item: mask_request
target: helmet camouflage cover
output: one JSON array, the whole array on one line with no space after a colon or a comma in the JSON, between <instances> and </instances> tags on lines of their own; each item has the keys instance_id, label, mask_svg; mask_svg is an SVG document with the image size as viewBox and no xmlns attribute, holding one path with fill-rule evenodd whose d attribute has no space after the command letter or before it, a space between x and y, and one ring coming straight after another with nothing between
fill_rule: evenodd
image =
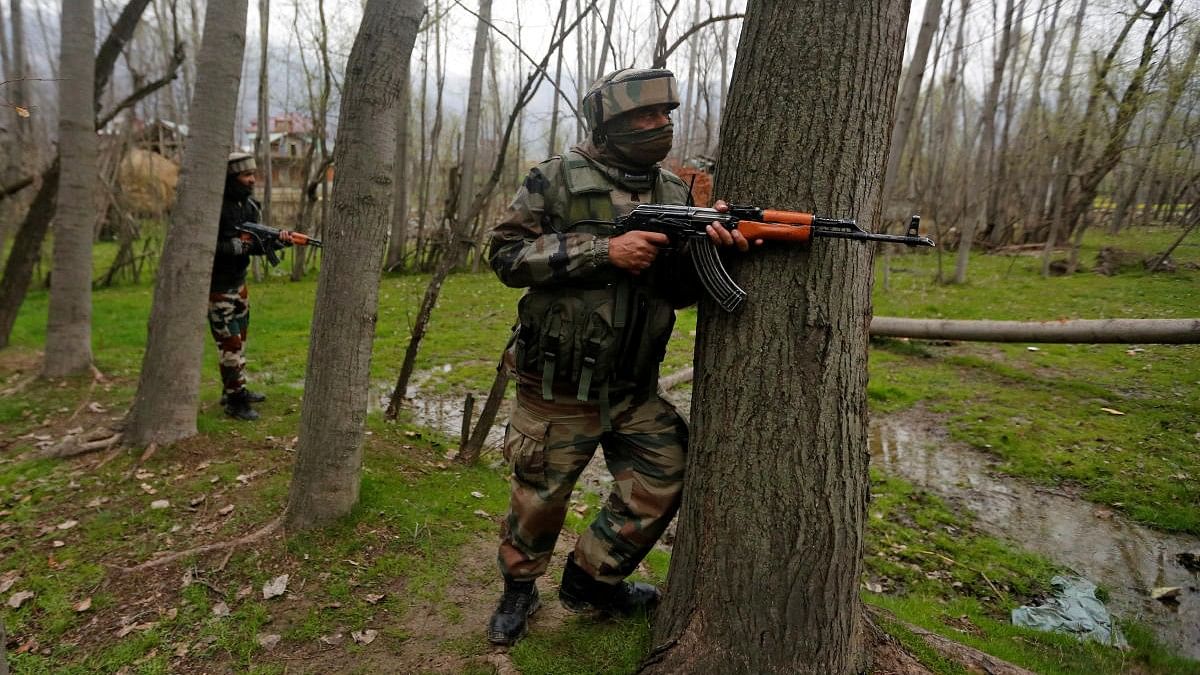
<instances>
[{"instance_id":1,"label":"helmet camouflage cover","mask_svg":"<svg viewBox=\"0 0 1200 675\"><path fill-rule=\"evenodd\" d=\"M626 68L607 74L592 85L586 93L582 103L582 114L589 131L593 132L618 115L645 106L666 104L674 108L680 104L675 76L671 71L664 69L640 69Z\"/></svg>"}]
</instances>

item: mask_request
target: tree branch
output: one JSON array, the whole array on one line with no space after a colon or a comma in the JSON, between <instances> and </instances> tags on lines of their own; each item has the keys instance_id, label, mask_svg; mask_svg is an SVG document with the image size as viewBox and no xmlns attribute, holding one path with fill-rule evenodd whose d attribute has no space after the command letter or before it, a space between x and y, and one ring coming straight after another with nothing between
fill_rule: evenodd
<instances>
[{"instance_id":1,"label":"tree branch","mask_svg":"<svg viewBox=\"0 0 1200 675\"><path fill-rule=\"evenodd\" d=\"M185 59L185 54L182 44L177 44L166 74L160 78L143 86L130 94L107 113L97 118L96 129L101 129L114 119L120 112L132 106L152 93L173 81L178 76L179 70Z\"/></svg>"},{"instance_id":2,"label":"tree branch","mask_svg":"<svg viewBox=\"0 0 1200 675\"><path fill-rule=\"evenodd\" d=\"M539 71L544 75L546 80L550 81L555 90L574 115L578 117L579 113L573 105L571 100L558 86L545 70L544 65L537 62L513 39L488 20L483 22L493 31L514 46L521 55ZM477 13L464 5L460 0L454 0L454 4L481 20ZM579 15L576 23L592 11L597 3L593 2Z\"/></svg>"},{"instance_id":3,"label":"tree branch","mask_svg":"<svg viewBox=\"0 0 1200 675\"><path fill-rule=\"evenodd\" d=\"M664 68L668 57L692 35L706 27L715 23L737 19L744 18L745 13L736 13L726 15L712 16L694 25L686 31L660 55L656 56L651 68ZM663 42L665 42L665 33L664 38Z\"/></svg>"}]
</instances>

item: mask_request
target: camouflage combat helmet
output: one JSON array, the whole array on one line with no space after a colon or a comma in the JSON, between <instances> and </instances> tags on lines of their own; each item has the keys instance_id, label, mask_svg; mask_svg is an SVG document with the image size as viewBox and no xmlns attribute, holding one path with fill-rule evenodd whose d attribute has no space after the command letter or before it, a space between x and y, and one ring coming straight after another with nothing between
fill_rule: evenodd
<instances>
[{"instance_id":1,"label":"camouflage combat helmet","mask_svg":"<svg viewBox=\"0 0 1200 675\"><path fill-rule=\"evenodd\" d=\"M621 114L641 107L664 104L676 108L680 103L676 80L672 72L665 69L640 69L626 68L607 74L592 85L586 93L582 103L581 113L589 130L598 144L597 133L607 122Z\"/></svg>"}]
</instances>

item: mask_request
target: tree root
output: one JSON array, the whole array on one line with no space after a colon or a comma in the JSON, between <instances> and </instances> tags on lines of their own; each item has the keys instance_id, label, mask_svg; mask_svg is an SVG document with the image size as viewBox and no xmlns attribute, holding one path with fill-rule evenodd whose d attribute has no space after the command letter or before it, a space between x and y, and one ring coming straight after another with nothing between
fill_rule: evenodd
<instances>
[{"instance_id":1,"label":"tree root","mask_svg":"<svg viewBox=\"0 0 1200 675\"><path fill-rule=\"evenodd\" d=\"M879 622L897 624L917 636L927 645L949 659L964 666L968 672L986 673L990 675L1035 675L1031 671L897 618L894 614L883 608L864 604L866 618L870 624L874 637L873 651L876 657L883 656L886 661L874 663L871 672L892 673L929 672L899 645L898 641L877 627ZM887 663L886 659L894 654L887 643L904 654L901 658L902 664L909 660L922 670L913 671L898 668L895 663Z\"/></svg>"},{"instance_id":2,"label":"tree root","mask_svg":"<svg viewBox=\"0 0 1200 675\"><path fill-rule=\"evenodd\" d=\"M125 573L133 573L165 565L185 557L234 548L259 541L276 531L282 524L283 520L282 516L273 520L263 527L240 538L223 542L219 542L168 554L131 567L115 567Z\"/></svg>"}]
</instances>

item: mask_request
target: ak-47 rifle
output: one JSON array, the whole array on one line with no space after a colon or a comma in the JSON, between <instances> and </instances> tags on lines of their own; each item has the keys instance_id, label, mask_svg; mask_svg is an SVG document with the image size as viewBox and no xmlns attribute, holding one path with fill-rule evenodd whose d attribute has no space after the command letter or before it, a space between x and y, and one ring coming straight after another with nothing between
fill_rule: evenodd
<instances>
[{"instance_id":1,"label":"ak-47 rifle","mask_svg":"<svg viewBox=\"0 0 1200 675\"><path fill-rule=\"evenodd\" d=\"M729 205L727 211L678 205L642 204L617 221L617 235L631 231L652 231L667 234L673 246L689 250L698 275L709 294L726 311L734 311L748 295L732 279L722 265L716 247L709 239L705 228L715 220L727 229L740 231L747 240L783 241L808 244L814 237L827 237L931 247L936 246L932 240L919 234L919 216L911 216L906 235L888 235L864 231L854 220L826 218L807 213L766 209L752 206Z\"/></svg>"},{"instance_id":2,"label":"ak-47 rifle","mask_svg":"<svg viewBox=\"0 0 1200 675\"><path fill-rule=\"evenodd\" d=\"M277 266L280 261L274 251L289 245L323 247L322 241L298 232L283 230L259 223L251 222L245 222L235 227L244 241L253 242L257 244L272 266Z\"/></svg>"}]
</instances>

